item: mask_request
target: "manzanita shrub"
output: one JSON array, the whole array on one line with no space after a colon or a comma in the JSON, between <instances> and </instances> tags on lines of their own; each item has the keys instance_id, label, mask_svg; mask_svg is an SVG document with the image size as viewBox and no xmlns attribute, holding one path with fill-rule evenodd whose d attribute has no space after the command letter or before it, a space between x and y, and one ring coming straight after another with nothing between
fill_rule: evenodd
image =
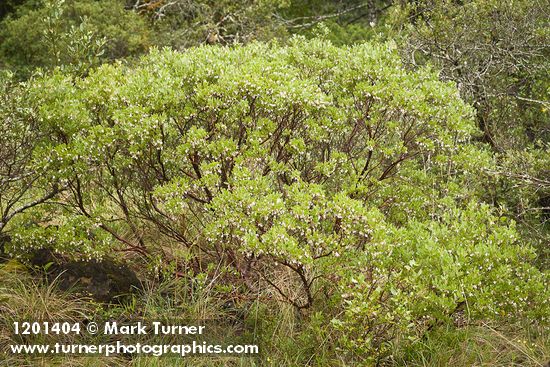
<instances>
[{"instance_id":1,"label":"manzanita shrub","mask_svg":"<svg viewBox=\"0 0 550 367\"><path fill-rule=\"evenodd\" d=\"M472 108L462 102L453 83L442 83L431 69L406 70L392 43L337 47L324 40L295 38L286 46L259 43L232 47L200 47L181 53L168 50L153 51L136 66L104 65L81 79L58 73L34 77L25 86L22 112L49 139L36 142L31 163L60 188L55 200L19 215L10 222L13 252L45 244L75 257L101 257L113 252L134 253L168 262L176 252L185 255L179 265L193 275L222 264L227 271L213 279L237 292L267 302L286 301L306 316L311 309L321 309L345 358L368 364L388 352L392 339L398 335L415 339L438 323L461 318L529 317L545 321L548 309L547 275L531 265L535 252L520 243L513 223L487 204L480 203L478 193L486 169L494 165L487 151L470 140L476 133Z\"/></svg>"}]
</instances>

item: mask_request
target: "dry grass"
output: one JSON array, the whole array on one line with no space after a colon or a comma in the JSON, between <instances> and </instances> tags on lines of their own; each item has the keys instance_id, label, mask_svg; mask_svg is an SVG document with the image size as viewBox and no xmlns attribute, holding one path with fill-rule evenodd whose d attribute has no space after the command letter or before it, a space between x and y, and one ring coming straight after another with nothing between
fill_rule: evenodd
<instances>
[{"instance_id":1,"label":"dry grass","mask_svg":"<svg viewBox=\"0 0 550 367\"><path fill-rule=\"evenodd\" d=\"M335 357L326 320L300 317L292 306L270 294L273 303L268 307L260 302L248 310L248 318L255 330L257 324L261 356L260 360L249 358L222 358L208 357L179 359L167 357L136 357L132 359L116 357L49 356L44 358L0 353L0 366L33 367L37 366L102 367L166 367L190 366L198 367L317 366L347 366L345 361ZM458 328L451 325L434 330L423 340L412 343L405 341L396 341L391 358L380 366L427 367L502 367L506 366L545 367L550 359L550 329L535 325L507 324L503 323L484 323ZM29 340L13 335L13 321L81 321L94 312L93 303L57 289L55 283L41 283L27 273L25 268L14 261L0 265L0 349L6 351L8 344L19 344ZM224 317L222 298L214 288L215 279L205 279L196 285L182 279L177 279L166 283L146 286L144 292L131 304L108 309L115 314L130 316L138 313L151 319L174 312L183 318L212 319ZM294 290L291 281L280 281L279 286L291 295ZM74 337L73 343L82 342Z\"/></svg>"},{"instance_id":2,"label":"dry grass","mask_svg":"<svg viewBox=\"0 0 550 367\"><path fill-rule=\"evenodd\" d=\"M0 265L0 366L13 367L64 366L74 367L117 366L117 359L111 359L107 365L105 359L95 357L91 358L85 358L72 356L46 357L23 355L17 355L7 352L10 344L18 344L27 343L31 340L25 336L14 335L13 322L33 321L62 322L79 322L91 314L91 307L88 299L78 298L66 292L62 292L57 289L56 283L42 284L30 275L22 265L13 260ZM47 343L52 342L41 335L31 341L38 343L42 342ZM62 342L78 342L78 336L73 335Z\"/></svg>"},{"instance_id":3,"label":"dry grass","mask_svg":"<svg viewBox=\"0 0 550 367\"><path fill-rule=\"evenodd\" d=\"M418 367L490 367L518 366L525 367L546 367L550 359L550 330L540 325L514 324L509 325L481 323L482 324L456 329L452 327L436 330L424 341L400 350L398 345L393 361L389 364L393 366Z\"/></svg>"}]
</instances>

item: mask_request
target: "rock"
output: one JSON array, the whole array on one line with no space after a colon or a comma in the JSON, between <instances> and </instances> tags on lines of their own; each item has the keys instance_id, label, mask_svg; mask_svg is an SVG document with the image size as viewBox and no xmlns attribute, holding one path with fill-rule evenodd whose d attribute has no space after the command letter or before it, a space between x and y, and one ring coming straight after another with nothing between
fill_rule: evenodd
<instances>
[{"instance_id":1,"label":"rock","mask_svg":"<svg viewBox=\"0 0 550 367\"><path fill-rule=\"evenodd\" d=\"M109 303L123 303L133 293L137 290L141 289L141 284L135 273L128 266L119 264L110 259L83 261L61 261L55 258L54 254L49 250L43 249L36 252L30 261L34 266L44 268L47 272L47 276L50 281L56 280L59 288L63 290L73 290L91 297L100 302Z\"/></svg>"}]
</instances>

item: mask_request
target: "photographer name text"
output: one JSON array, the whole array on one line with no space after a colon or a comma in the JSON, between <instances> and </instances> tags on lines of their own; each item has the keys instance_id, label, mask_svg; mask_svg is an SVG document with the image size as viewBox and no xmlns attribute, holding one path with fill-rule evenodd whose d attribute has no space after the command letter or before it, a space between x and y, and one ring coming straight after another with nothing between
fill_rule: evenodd
<instances>
[{"instance_id":1,"label":"photographer name text","mask_svg":"<svg viewBox=\"0 0 550 367\"><path fill-rule=\"evenodd\" d=\"M146 335L150 334L157 335L202 335L206 326L182 325L166 325L160 322L154 322L150 325L140 322L131 325L123 324L119 324L116 322L106 322L103 329L103 334L108 335Z\"/></svg>"}]
</instances>

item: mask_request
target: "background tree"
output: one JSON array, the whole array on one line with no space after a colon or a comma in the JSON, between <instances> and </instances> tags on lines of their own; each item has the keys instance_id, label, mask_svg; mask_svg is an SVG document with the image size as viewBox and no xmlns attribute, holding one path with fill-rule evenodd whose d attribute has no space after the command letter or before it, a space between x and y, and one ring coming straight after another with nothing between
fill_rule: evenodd
<instances>
[{"instance_id":1,"label":"background tree","mask_svg":"<svg viewBox=\"0 0 550 367\"><path fill-rule=\"evenodd\" d=\"M106 61L111 61L118 58L128 58L145 52L151 44L146 21L133 12L126 11L121 1L61 0L46 0L38 2L27 2L16 8L16 11L3 20L0 26L0 62L24 76L28 76L37 67L47 68L60 67L79 73L85 73L92 67Z\"/></svg>"},{"instance_id":2,"label":"background tree","mask_svg":"<svg viewBox=\"0 0 550 367\"><path fill-rule=\"evenodd\" d=\"M549 174L547 157L550 141L550 90L549 67L550 54L548 24L548 8L550 4L546 1L518 1L509 2L491 1L425 1L415 2L401 6L396 18L405 36L403 54L412 66L431 63L441 70L441 79L456 81L463 98L475 107L477 124L482 132L481 139L491 146L500 165L492 174L486 190L488 200L494 205L507 207L512 215L524 225L525 231L536 235L531 237L545 253L549 239L546 211L549 194Z\"/></svg>"},{"instance_id":3,"label":"background tree","mask_svg":"<svg viewBox=\"0 0 550 367\"><path fill-rule=\"evenodd\" d=\"M178 50L201 44L222 44L245 43L255 40L269 40L285 34L285 29L274 19L274 13L289 5L287 0L248 1L209 1L199 2L183 0L169 1L146 1L141 0L128 3L134 10L150 19L154 25L157 44L168 45Z\"/></svg>"}]
</instances>

